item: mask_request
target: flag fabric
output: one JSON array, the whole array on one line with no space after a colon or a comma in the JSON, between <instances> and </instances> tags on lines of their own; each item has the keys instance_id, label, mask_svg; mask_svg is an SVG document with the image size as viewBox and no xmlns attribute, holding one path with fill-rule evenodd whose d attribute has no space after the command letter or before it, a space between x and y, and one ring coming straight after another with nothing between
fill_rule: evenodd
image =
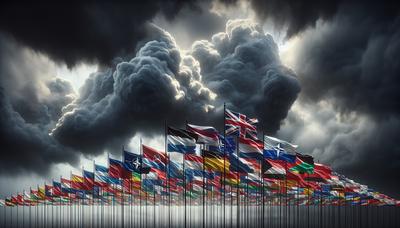
<instances>
[{"instance_id":1,"label":"flag fabric","mask_svg":"<svg viewBox=\"0 0 400 228\"><path fill-rule=\"evenodd\" d=\"M238 138L239 142L239 147L238 145L239 155L241 157L248 158L252 158L261 160L263 157L263 145L261 141L259 140L255 140L247 138L242 138L240 137Z\"/></svg>"},{"instance_id":2,"label":"flag fabric","mask_svg":"<svg viewBox=\"0 0 400 228\"><path fill-rule=\"evenodd\" d=\"M95 163L94 181L94 183L96 186L105 187L110 183L111 183L110 179L108 176L108 169L107 167L96 164Z\"/></svg>"},{"instance_id":3,"label":"flag fabric","mask_svg":"<svg viewBox=\"0 0 400 228\"><path fill-rule=\"evenodd\" d=\"M182 164L179 163L174 161L170 160L169 165L167 170L168 170L169 177L172 178L183 179L183 169Z\"/></svg>"},{"instance_id":4,"label":"flag fabric","mask_svg":"<svg viewBox=\"0 0 400 228\"><path fill-rule=\"evenodd\" d=\"M64 178L62 178L60 179L61 185L61 189L63 193L74 193L72 186L72 181Z\"/></svg>"},{"instance_id":5,"label":"flag fabric","mask_svg":"<svg viewBox=\"0 0 400 228\"><path fill-rule=\"evenodd\" d=\"M170 127L168 127L167 140L167 151L170 152L174 152L186 154L194 154L196 149L196 141L197 135L188 131L184 130L175 129Z\"/></svg>"},{"instance_id":6,"label":"flag fabric","mask_svg":"<svg viewBox=\"0 0 400 228\"><path fill-rule=\"evenodd\" d=\"M210 145L213 146L218 147L219 145L219 134L217 130L214 127L210 126L201 126L189 124L187 126L187 130L193 133L197 136L196 138L196 142L200 144Z\"/></svg>"},{"instance_id":7,"label":"flag fabric","mask_svg":"<svg viewBox=\"0 0 400 228\"><path fill-rule=\"evenodd\" d=\"M94 173L86 170L83 171L84 182L85 190L93 190L94 186Z\"/></svg>"},{"instance_id":8,"label":"flag fabric","mask_svg":"<svg viewBox=\"0 0 400 228\"><path fill-rule=\"evenodd\" d=\"M236 152L236 143L235 138L231 136L227 136L219 135L219 138L221 142L220 145L220 150L223 153L227 154L231 154Z\"/></svg>"},{"instance_id":9,"label":"flag fabric","mask_svg":"<svg viewBox=\"0 0 400 228\"><path fill-rule=\"evenodd\" d=\"M252 164L246 160L237 156L236 154L230 154L229 158L230 164L230 171L232 171L242 173L252 173L256 170L252 167Z\"/></svg>"},{"instance_id":10,"label":"flag fabric","mask_svg":"<svg viewBox=\"0 0 400 228\"><path fill-rule=\"evenodd\" d=\"M224 172L224 170L227 172L229 172L229 168L230 164L229 159L224 159L224 157L219 155L218 153L206 150L202 150L203 157L204 161L204 168L208 170L215 171ZM225 164L225 169L224 167Z\"/></svg>"},{"instance_id":11,"label":"flag fabric","mask_svg":"<svg viewBox=\"0 0 400 228\"><path fill-rule=\"evenodd\" d=\"M71 188L77 190L84 190L85 188L84 182L84 178L80 176L75 174L71 174Z\"/></svg>"},{"instance_id":12,"label":"flag fabric","mask_svg":"<svg viewBox=\"0 0 400 228\"><path fill-rule=\"evenodd\" d=\"M160 170L164 171L166 169L166 165L168 162L168 158L166 154L151 147L150 146L142 145L144 159L143 160L144 164L150 167Z\"/></svg>"},{"instance_id":13,"label":"flag fabric","mask_svg":"<svg viewBox=\"0 0 400 228\"><path fill-rule=\"evenodd\" d=\"M296 156L295 162L292 164L290 164L290 171L302 174L304 173L311 174L314 172L314 162L312 156L306 155L302 155L298 153Z\"/></svg>"},{"instance_id":14,"label":"flag fabric","mask_svg":"<svg viewBox=\"0 0 400 228\"><path fill-rule=\"evenodd\" d=\"M225 134L228 135L236 135L240 137L245 138L246 134L250 134L252 137L256 137L257 133L257 130L255 125L258 123L258 120L254 118L249 118L245 115L240 113L234 112L226 108L225 113Z\"/></svg>"},{"instance_id":15,"label":"flag fabric","mask_svg":"<svg viewBox=\"0 0 400 228\"><path fill-rule=\"evenodd\" d=\"M142 155L132 153L124 150L123 152L124 154L124 166L127 171L129 171L129 173L133 172L140 173L146 173L150 172L151 167L144 166L143 162ZM124 175L127 176L130 178L131 174L129 175Z\"/></svg>"},{"instance_id":16,"label":"flag fabric","mask_svg":"<svg viewBox=\"0 0 400 228\"><path fill-rule=\"evenodd\" d=\"M314 172L310 174L305 175L304 178L304 179L308 181L321 182L328 182L331 178L332 180L332 172L331 168L325 165L318 163L314 163Z\"/></svg>"},{"instance_id":17,"label":"flag fabric","mask_svg":"<svg viewBox=\"0 0 400 228\"><path fill-rule=\"evenodd\" d=\"M203 157L192 154L185 154L184 156L185 165L186 169L193 170L202 170L203 168Z\"/></svg>"},{"instance_id":18,"label":"flag fabric","mask_svg":"<svg viewBox=\"0 0 400 228\"><path fill-rule=\"evenodd\" d=\"M53 192L54 196L61 197L67 197L68 195L67 193L63 192L62 188L62 184L59 182L53 181Z\"/></svg>"},{"instance_id":19,"label":"flag fabric","mask_svg":"<svg viewBox=\"0 0 400 228\"><path fill-rule=\"evenodd\" d=\"M109 177L114 178L123 178L125 177L124 164L123 162L115 159L109 158L109 166L108 173Z\"/></svg>"},{"instance_id":20,"label":"flag fabric","mask_svg":"<svg viewBox=\"0 0 400 228\"><path fill-rule=\"evenodd\" d=\"M297 145L293 145L287 142L273 137L268 136L264 136L264 149L263 153L265 158L276 160L282 160L290 163L294 163L296 159L297 147Z\"/></svg>"},{"instance_id":21,"label":"flag fabric","mask_svg":"<svg viewBox=\"0 0 400 228\"><path fill-rule=\"evenodd\" d=\"M274 179L284 179L286 175L286 170L285 166L284 161L268 159L266 159L266 162L263 168L263 177Z\"/></svg>"}]
</instances>

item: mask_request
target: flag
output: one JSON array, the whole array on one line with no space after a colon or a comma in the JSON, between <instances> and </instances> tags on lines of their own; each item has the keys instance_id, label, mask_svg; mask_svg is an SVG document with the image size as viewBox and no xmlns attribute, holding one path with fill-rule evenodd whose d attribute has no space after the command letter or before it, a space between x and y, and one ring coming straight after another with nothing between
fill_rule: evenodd
<instances>
[{"instance_id":1,"label":"flag","mask_svg":"<svg viewBox=\"0 0 400 228\"><path fill-rule=\"evenodd\" d=\"M206 150L202 150L204 162L204 168L208 170L224 172L224 164L225 166L225 171L228 172L229 172L229 165L230 167L229 159L225 159L224 158L224 157L219 155L215 152L210 151ZM225 164L224 161L224 159L225 160Z\"/></svg>"},{"instance_id":2,"label":"flag","mask_svg":"<svg viewBox=\"0 0 400 228\"><path fill-rule=\"evenodd\" d=\"M95 182L94 184L94 173L86 170L83 171L84 182L85 190L93 190L94 186Z\"/></svg>"},{"instance_id":3,"label":"flag","mask_svg":"<svg viewBox=\"0 0 400 228\"><path fill-rule=\"evenodd\" d=\"M109 165L108 174L110 178L119 179L119 178L123 179L127 179L130 178L131 175L129 170L126 166L126 157L124 162L120 161L115 159L109 158ZM124 152L124 156L126 156L125 151Z\"/></svg>"},{"instance_id":4,"label":"flag","mask_svg":"<svg viewBox=\"0 0 400 228\"><path fill-rule=\"evenodd\" d=\"M62 192L67 193L72 193L76 192L72 189L72 181L64 178L62 178L60 179L61 183L61 188Z\"/></svg>"},{"instance_id":5,"label":"flag","mask_svg":"<svg viewBox=\"0 0 400 228\"><path fill-rule=\"evenodd\" d=\"M42 200L45 200L46 198L45 188L43 187L38 187L38 198Z\"/></svg>"},{"instance_id":6,"label":"flag","mask_svg":"<svg viewBox=\"0 0 400 228\"><path fill-rule=\"evenodd\" d=\"M235 138L231 136L227 136L219 135L219 138L221 142L220 145L220 150L223 153L227 154L231 154L236 152L236 143Z\"/></svg>"},{"instance_id":7,"label":"flag","mask_svg":"<svg viewBox=\"0 0 400 228\"><path fill-rule=\"evenodd\" d=\"M236 135L245 138L247 134L249 134L253 137L256 137L257 133L257 130L255 125L258 123L258 120L254 118L250 118L246 117L246 115L240 113L234 112L226 108L225 113L225 134L228 135Z\"/></svg>"},{"instance_id":8,"label":"flag","mask_svg":"<svg viewBox=\"0 0 400 228\"><path fill-rule=\"evenodd\" d=\"M5 205L11 207L15 206L15 204L11 198L6 198L5 201Z\"/></svg>"},{"instance_id":9,"label":"flag","mask_svg":"<svg viewBox=\"0 0 400 228\"><path fill-rule=\"evenodd\" d=\"M162 152L148 146L144 145L143 146L143 157L146 159L143 159L143 162L147 165L156 169L164 171L167 163L168 163L168 158L166 154Z\"/></svg>"},{"instance_id":10,"label":"flag","mask_svg":"<svg viewBox=\"0 0 400 228\"><path fill-rule=\"evenodd\" d=\"M239 152L239 156L241 157L248 158L252 158L261 160L263 157L263 145L261 141L259 140L255 140L247 138L242 138L240 137L238 138L239 142L239 147L238 145Z\"/></svg>"},{"instance_id":11,"label":"flag","mask_svg":"<svg viewBox=\"0 0 400 228\"><path fill-rule=\"evenodd\" d=\"M232 171L242 173L252 173L254 172L254 168L253 168L251 163L242 158L238 157L236 154L230 154L229 158L230 164L230 171Z\"/></svg>"},{"instance_id":12,"label":"flag","mask_svg":"<svg viewBox=\"0 0 400 228\"><path fill-rule=\"evenodd\" d=\"M332 171L330 167L322 164L316 163L314 165L314 172L310 174L307 174L304 178L305 180L317 182L326 182L330 180L332 175Z\"/></svg>"},{"instance_id":13,"label":"flag","mask_svg":"<svg viewBox=\"0 0 400 228\"><path fill-rule=\"evenodd\" d=\"M80 176L73 174L71 176L71 188L77 190L81 190L85 189L84 182L84 178Z\"/></svg>"},{"instance_id":14,"label":"flag","mask_svg":"<svg viewBox=\"0 0 400 228\"><path fill-rule=\"evenodd\" d=\"M310 174L313 173L314 169L314 164L313 157L308 155L306 155L296 154L295 164L290 164L290 169L288 169L292 172L300 173L301 174L306 173Z\"/></svg>"},{"instance_id":15,"label":"flag","mask_svg":"<svg viewBox=\"0 0 400 228\"><path fill-rule=\"evenodd\" d=\"M123 152L124 154L124 165L125 169L129 171L131 174L131 172L142 173L149 173L151 168L143 165L143 160L141 155L132 153L124 150ZM130 177L132 175L129 175L129 179Z\"/></svg>"},{"instance_id":16,"label":"flag","mask_svg":"<svg viewBox=\"0 0 400 228\"><path fill-rule=\"evenodd\" d=\"M54 196L61 197L67 197L68 195L68 194L62 191L62 184L59 182L53 181L53 192Z\"/></svg>"},{"instance_id":17,"label":"flag","mask_svg":"<svg viewBox=\"0 0 400 228\"><path fill-rule=\"evenodd\" d=\"M110 179L108 176L108 168L100 165L95 164L94 181L94 183L96 186L105 187L110 183Z\"/></svg>"},{"instance_id":18,"label":"flag","mask_svg":"<svg viewBox=\"0 0 400 228\"><path fill-rule=\"evenodd\" d=\"M196 142L200 144L210 145L213 146L218 147L219 145L219 134L217 130L213 127L209 126L200 126L189 124L187 126L187 130L195 134L196 134Z\"/></svg>"},{"instance_id":19,"label":"flag","mask_svg":"<svg viewBox=\"0 0 400 228\"><path fill-rule=\"evenodd\" d=\"M191 154L184 154L185 157L184 162L185 160L185 165L186 169L193 170L202 170L203 168L203 158L200 156L195 155Z\"/></svg>"},{"instance_id":20,"label":"flag","mask_svg":"<svg viewBox=\"0 0 400 228\"><path fill-rule=\"evenodd\" d=\"M183 178L183 170L182 165L174 161L170 160L169 162L168 173L170 178L184 179Z\"/></svg>"},{"instance_id":21,"label":"flag","mask_svg":"<svg viewBox=\"0 0 400 228\"><path fill-rule=\"evenodd\" d=\"M48 197L52 197L53 195L53 186L47 185L45 185L45 196Z\"/></svg>"},{"instance_id":22,"label":"flag","mask_svg":"<svg viewBox=\"0 0 400 228\"><path fill-rule=\"evenodd\" d=\"M263 172L263 177L274 179L284 179L286 175L286 170L284 162L279 160L266 159L266 163L265 161L263 168L262 166Z\"/></svg>"},{"instance_id":23,"label":"flag","mask_svg":"<svg viewBox=\"0 0 400 228\"><path fill-rule=\"evenodd\" d=\"M290 163L294 163L296 158L296 156L297 150L296 152L297 145L293 145L287 142L273 137L268 136L264 136L264 149L263 153L265 158L276 160L283 160Z\"/></svg>"},{"instance_id":24,"label":"flag","mask_svg":"<svg viewBox=\"0 0 400 228\"><path fill-rule=\"evenodd\" d=\"M185 130L180 130L169 127L168 126L167 145L168 152L174 152L186 154L193 154L195 153L196 145L196 141L197 135Z\"/></svg>"}]
</instances>

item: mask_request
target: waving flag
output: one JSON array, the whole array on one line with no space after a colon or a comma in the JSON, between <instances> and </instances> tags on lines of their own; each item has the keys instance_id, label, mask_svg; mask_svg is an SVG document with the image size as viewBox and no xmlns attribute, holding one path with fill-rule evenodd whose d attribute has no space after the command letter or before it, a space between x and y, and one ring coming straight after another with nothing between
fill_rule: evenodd
<instances>
[{"instance_id":1,"label":"waving flag","mask_svg":"<svg viewBox=\"0 0 400 228\"><path fill-rule=\"evenodd\" d=\"M230 164L228 159L225 159L224 158L224 157L219 155L215 152L210 151L206 150L202 150L204 161L204 168L208 170L223 172L224 172L224 166L225 164L225 171L228 172L229 172L229 168ZM224 163L224 159L225 161L225 163Z\"/></svg>"},{"instance_id":2,"label":"waving flag","mask_svg":"<svg viewBox=\"0 0 400 228\"><path fill-rule=\"evenodd\" d=\"M105 187L110 183L110 179L108 176L108 168L100 165L95 164L94 181L94 183L96 186Z\"/></svg>"},{"instance_id":3,"label":"waving flag","mask_svg":"<svg viewBox=\"0 0 400 228\"><path fill-rule=\"evenodd\" d=\"M213 127L209 126L200 126L189 124L187 126L187 130L197 135L196 142L200 144L202 144L214 146L218 147L219 145L219 139L218 135L219 135L218 131Z\"/></svg>"},{"instance_id":4,"label":"waving flag","mask_svg":"<svg viewBox=\"0 0 400 228\"><path fill-rule=\"evenodd\" d=\"M137 154L132 153L124 150L123 152L124 154L124 166L127 171L131 172L135 172L140 174L143 173L149 173L151 168L152 167L144 166L142 159L142 156Z\"/></svg>"},{"instance_id":5,"label":"waving flag","mask_svg":"<svg viewBox=\"0 0 400 228\"><path fill-rule=\"evenodd\" d=\"M78 175L72 174L71 177L71 188L77 190L81 190L85 189L84 182L84 178Z\"/></svg>"},{"instance_id":6,"label":"waving flag","mask_svg":"<svg viewBox=\"0 0 400 228\"><path fill-rule=\"evenodd\" d=\"M290 171L302 174L305 173L312 174L314 171L314 162L312 156L306 155L297 154L296 157L295 162L294 164L290 164Z\"/></svg>"},{"instance_id":7,"label":"waving flag","mask_svg":"<svg viewBox=\"0 0 400 228\"><path fill-rule=\"evenodd\" d=\"M115 159L109 158L109 166L108 173L109 177L114 178L123 178L125 177L124 173L125 174L123 162Z\"/></svg>"},{"instance_id":8,"label":"waving flag","mask_svg":"<svg viewBox=\"0 0 400 228\"><path fill-rule=\"evenodd\" d=\"M168 146L167 145L168 152L174 152L186 154L193 154L195 153L196 145L196 141L197 135L188 131L184 130L180 130L169 127L168 128L167 142Z\"/></svg>"},{"instance_id":9,"label":"waving flag","mask_svg":"<svg viewBox=\"0 0 400 228\"><path fill-rule=\"evenodd\" d=\"M61 197L67 197L68 195L68 194L62 191L62 184L59 182L53 181L53 190L54 196Z\"/></svg>"},{"instance_id":10,"label":"waving flag","mask_svg":"<svg viewBox=\"0 0 400 228\"><path fill-rule=\"evenodd\" d=\"M223 153L227 154L231 154L236 152L236 142L234 137L230 136L228 136L224 137L223 135L219 135L220 141L221 141L220 150Z\"/></svg>"},{"instance_id":11,"label":"waving flag","mask_svg":"<svg viewBox=\"0 0 400 228\"><path fill-rule=\"evenodd\" d=\"M279 160L266 159L266 163L264 164L263 171L263 177L274 179L284 179L286 175L286 170L284 162Z\"/></svg>"},{"instance_id":12,"label":"waving flag","mask_svg":"<svg viewBox=\"0 0 400 228\"><path fill-rule=\"evenodd\" d=\"M290 163L294 163L296 159L296 155L297 151L296 152L297 145L293 145L287 142L273 137L267 136L265 136L264 139L264 152L263 150L264 157L269 159L276 160L282 160Z\"/></svg>"},{"instance_id":13,"label":"waving flag","mask_svg":"<svg viewBox=\"0 0 400 228\"><path fill-rule=\"evenodd\" d=\"M86 170L84 170L83 173L84 180L85 190L93 190L94 186L94 173Z\"/></svg>"},{"instance_id":14,"label":"waving flag","mask_svg":"<svg viewBox=\"0 0 400 228\"><path fill-rule=\"evenodd\" d=\"M330 167L322 164L316 163L314 165L314 172L310 174L307 174L304 178L305 180L317 182L326 182L330 180L332 176L332 171Z\"/></svg>"},{"instance_id":15,"label":"waving flag","mask_svg":"<svg viewBox=\"0 0 400 228\"><path fill-rule=\"evenodd\" d=\"M238 138L239 142L239 155L240 157L249 158L260 159L260 161L263 157L263 145L261 141L247 138L242 138L240 137Z\"/></svg>"},{"instance_id":16,"label":"waving flag","mask_svg":"<svg viewBox=\"0 0 400 228\"><path fill-rule=\"evenodd\" d=\"M143 151L143 157L144 157L143 161L146 165L156 169L164 171L167 163L168 163L168 158L166 154L162 152L148 146L144 145L142 145Z\"/></svg>"},{"instance_id":17,"label":"waving flag","mask_svg":"<svg viewBox=\"0 0 400 228\"><path fill-rule=\"evenodd\" d=\"M258 123L258 120L254 118L250 118L246 117L246 115L239 113L234 112L230 110L226 109L225 112L225 134L228 135L236 135L245 138L247 133L248 134L252 135L250 136L256 137L257 133L257 130L255 125Z\"/></svg>"},{"instance_id":18,"label":"waving flag","mask_svg":"<svg viewBox=\"0 0 400 228\"><path fill-rule=\"evenodd\" d=\"M252 173L254 172L254 168L253 168L251 163L242 158L239 157L235 154L230 154L229 158L230 164L230 170L235 172L244 173Z\"/></svg>"},{"instance_id":19,"label":"waving flag","mask_svg":"<svg viewBox=\"0 0 400 228\"><path fill-rule=\"evenodd\" d=\"M185 154L185 163L186 169L195 170L202 170L203 168L203 158L200 156L195 155L191 154Z\"/></svg>"}]
</instances>

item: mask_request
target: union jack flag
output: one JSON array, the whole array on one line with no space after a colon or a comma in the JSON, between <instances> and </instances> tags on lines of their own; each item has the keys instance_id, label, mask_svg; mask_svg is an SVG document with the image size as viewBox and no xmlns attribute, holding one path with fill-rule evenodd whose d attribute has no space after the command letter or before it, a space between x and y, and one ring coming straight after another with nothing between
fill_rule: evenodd
<instances>
[{"instance_id":1,"label":"union jack flag","mask_svg":"<svg viewBox=\"0 0 400 228\"><path fill-rule=\"evenodd\" d=\"M256 118L249 118L245 115L240 113L234 112L230 110L226 109L225 112L225 131L226 135L237 135L242 138L248 138L250 135L250 138L257 138L257 130L255 125L259 122Z\"/></svg>"}]
</instances>

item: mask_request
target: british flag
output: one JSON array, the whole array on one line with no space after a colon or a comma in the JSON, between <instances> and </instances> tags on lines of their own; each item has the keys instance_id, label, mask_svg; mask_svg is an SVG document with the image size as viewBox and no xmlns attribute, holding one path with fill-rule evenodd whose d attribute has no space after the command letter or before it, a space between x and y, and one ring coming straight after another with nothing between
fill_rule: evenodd
<instances>
[{"instance_id":1,"label":"british flag","mask_svg":"<svg viewBox=\"0 0 400 228\"><path fill-rule=\"evenodd\" d=\"M257 130L255 125L259 122L256 118L249 118L245 115L240 113L234 112L226 108L225 113L225 134L228 135L237 135L241 138L257 138Z\"/></svg>"}]
</instances>

